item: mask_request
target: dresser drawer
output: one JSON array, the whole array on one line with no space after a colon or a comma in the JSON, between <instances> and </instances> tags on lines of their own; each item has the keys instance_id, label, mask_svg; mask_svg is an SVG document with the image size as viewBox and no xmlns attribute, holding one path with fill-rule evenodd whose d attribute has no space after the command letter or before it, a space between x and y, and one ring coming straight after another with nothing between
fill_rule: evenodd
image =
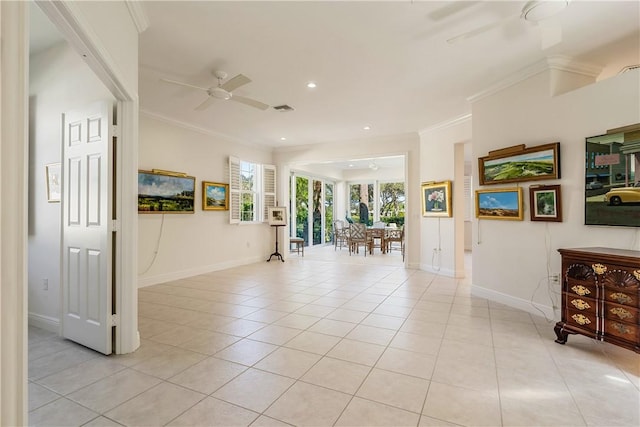
<instances>
[{"instance_id":1,"label":"dresser drawer","mask_svg":"<svg viewBox=\"0 0 640 427\"><path fill-rule=\"evenodd\" d=\"M638 317L639 310L625 305L617 304L609 302L605 302L605 312L604 317L611 320L622 321L633 324L638 324L639 320L639 315Z\"/></svg>"},{"instance_id":2,"label":"dresser drawer","mask_svg":"<svg viewBox=\"0 0 640 427\"><path fill-rule=\"evenodd\" d=\"M596 298L598 294L597 289L595 283L588 283L590 282L568 279L567 282L565 291L569 294L580 297Z\"/></svg>"},{"instance_id":3,"label":"dresser drawer","mask_svg":"<svg viewBox=\"0 0 640 427\"><path fill-rule=\"evenodd\" d=\"M565 293L566 308L575 311L588 313L591 315L596 316L597 301L595 299L570 293Z\"/></svg>"},{"instance_id":4,"label":"dresser drawer","mask_svg":"<svg viewBox=\"0 0 640 427\"><path fill-rule=\"evenodd\" d=\"M605 300L611 302L626 305L626 306L638 308L639 307L639 293L628 289L615 287L608 287L604 289L603 295Z\"/></svg>"},{"instance_id":5,"label":"dresser drawer","mask_svg":"<svg viewBox=\"0 0 640 427\"><path fill-rule=\"evenodd\" d=\"M577 310L573 310L567 307L565 308L566 312L566 323L575 327L586 329L593 332L597 331L602 319L598 319L596 315L586 312Z\"/></svg>"},{"instance_id":6,"label":"dresser drawer","mask_svg":"<svg viewBox=\"0 0 640 427\"><path fill-rule=\"evenodd\" d=\"M637 343L639 339L639 328L637 324L633 324L625 322L612 320L605 320L604 325L604 329L605 335L614 336L625 340L633 343Z\"/></svg>"}]
</instances>

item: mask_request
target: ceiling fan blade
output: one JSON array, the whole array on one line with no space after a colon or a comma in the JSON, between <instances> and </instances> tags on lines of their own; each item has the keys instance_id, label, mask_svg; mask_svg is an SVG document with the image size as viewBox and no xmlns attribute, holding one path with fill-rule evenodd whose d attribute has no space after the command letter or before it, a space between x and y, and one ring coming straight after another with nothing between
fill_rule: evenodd
<instances>
[{"instance_id":1,"label":"ceiling fan blade","mask_svg":"<svg viewBox=\"0 0 640 427\"><path fill-rule=\"evenodd\" d=\"M246 84L250 83L251 81L249 78L241 74L237 75L220 86L223 89L229 92L231 92L237 88Z\"/></svg>"},{"instance_id":2,"label":"ceiling fan blade","mask_svg":"<svg viewBox=\"0 0 640 427\"><path fill-rule=\"evenodd\" d=\"M216 99L212 96L209 96L206 100L196 107L195 110L200 111L202 111L208 108L215 100Z\"/></svg>"},{"instance_id":3,"label":"ceiling fan blade","mask_svg":"<svg viewBox=\"0 0 640 427\"><path fill-rule=\"evenodd\" d=\"M182 86L197 89L202 90L206 92L208 89L182 82L163 78L160 80L168 83Z\"/></svg>"},{"instance_id":4,"label":"ceiling fan blade","mask_svg":"<svg viewBox=\"0 0 640 427\"><path fill-rule=\"evenodd\" d=\"M518 15L513 15L503 19L484 25L459 35L446 40L450 44L454 44L461 41L468 39L488 31L492 29L500 26L504 24L508 21L516 17L519 17L519 13Z\"/></svg>"},{"instance_id":5,"label":"ceiling fan blade","mask_svg":"<svg viewBox=\"0 0 640 427\"><path fill-rule=\"evenodd\" d=\"M458 13L476 4L481 3L478 1L459 1L455 2L450 2L443 6L438 9L434 10L427 14L429 18L434 21L439 21L449 17Z\"/></svg>"},{"instance_id":6,"label":"ceiling fan blade","mask_svg":"<svg viewBox=\"0 0 640 427\"><path fill-rule=\"evenodd\" d=\"M229 100L234 101L247 105L257 108L261 110L267 110L270 106L266 104L256 100L240 96L233 95Z\"/></svg>"}]
</instances>

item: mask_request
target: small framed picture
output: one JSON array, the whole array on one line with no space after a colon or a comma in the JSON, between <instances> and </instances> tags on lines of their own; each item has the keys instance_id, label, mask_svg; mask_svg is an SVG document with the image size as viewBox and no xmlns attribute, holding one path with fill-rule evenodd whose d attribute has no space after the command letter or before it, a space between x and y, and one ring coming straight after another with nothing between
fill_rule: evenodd
<instances>
[{"instance_id":1,"label":"small framed picture","mask_svg":"<svg viewBox=\"0 0 640 427\"><path fill-rule=\"evenodd\" d=\"M202 181L202 210L229 210L229 184Z\"/></svg>"},{"instance_id":2,"label":"small framed picture","mask_svg":"<svg viewBox=\"0 0 640 427\"><path fill-rule=\"evenodd\" d=\"M523 192L521 187L514 187L512 188L505 188L489 190L476 190L476 217L480 219L511 220L523 221L523 202L522 194Z\"/></svg>"},{"instance_id":3,"label":"small framed picture","mask_svg":"<svg viewBox=\"0 0 640 427\"><path fill-rule=\"evenodd\" d=\"M61 202L61 163L52 163L45 166L46 171L47 197L48 202Z\"/></svg>"},{"instance_id":4,"label":"small framed picture","mask_svg":"<svg viewBox=\"0 0 640 427\"><path fill-rule=\"evenodd\" d=\"M561 191L560 185L541 185L539 186L530 186L529 191L530 205L531 221L545 221L562 222Z\"/></svg>"},{"instance_id":5,"label":"small framed picture","mask_svg":"<svg viewBox=\"0 0 640 427\"><path fill-rule=\"evenodd\" d=\"M452 217L451 198L451 181L442 181L444 182L422 183L422 210L423 216L444 217Z\"/></svg>"},{"instance_id":6,"label":"small framed picture","mask_svg":"<svg viewBox=\"0 0 640 427\"><path fill-rule=\"evenodd\" d=\"M274 226L283 226L287 224L286 211L286 207L269 207L268 214L268 221L269 225Z\"/></svg>"}]
</instances>

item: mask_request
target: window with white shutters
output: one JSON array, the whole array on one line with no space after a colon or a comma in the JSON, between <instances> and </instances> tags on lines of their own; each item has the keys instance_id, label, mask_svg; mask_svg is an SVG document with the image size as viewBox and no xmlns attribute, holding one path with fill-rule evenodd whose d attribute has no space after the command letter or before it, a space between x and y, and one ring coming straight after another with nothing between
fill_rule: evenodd
<instances>
[{"instance_id":1,"label":"window with white shutters","mask_svg":"<svg viewBox=\"0 0 640 427\"><path fill-rule=\"evenodd\" d=\"M267 221L269 207L276 206L276 166L247 162L234 157L229 157L230 183L230 223L255 222Z\"/></svg>"}]
</instances>

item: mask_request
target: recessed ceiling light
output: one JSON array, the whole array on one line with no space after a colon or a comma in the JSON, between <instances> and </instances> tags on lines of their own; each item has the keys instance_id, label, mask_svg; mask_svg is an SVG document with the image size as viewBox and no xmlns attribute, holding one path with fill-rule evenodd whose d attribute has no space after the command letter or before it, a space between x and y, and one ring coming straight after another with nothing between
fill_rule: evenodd
<instances>
[{"instance_id":1,"label":"recessed ceiling light","mask_svg":"<svg viewBox=\"0 0 640 427\"><path fill-rule=\"evenodd\" d=\"M284 137L281 137L280 140L282 141L284 141L288 138Z\"/></svg>"},{"instance_id":2,"label":"recessed ceiling light","mask_svg":"<svg viewBox=\"0 0 640 427\"><path fill-rule=\"evenodd\" d=\"M351 168L355 166L353 164L349 164L349 165L347 166Z\"/></svg>"},{"instance_id":3,"label":"recessed ceiling light","mask_svg":"<svg viewBox=\"0 0 640 427\"><path fill-rule=\"evenodd\" d=\"M371 126L367 125L363 127L363 130L371 130Z\"/></svg>"},{"instance_id":4,"label":"recessed ceiling light","mask_svg":"<svg viewBox=\"0 0 640 427\"><path fill-rule=\"evenodd\" d=\"M317 84L315 82L311 81L307 83L307 87L310 88L316 88L317 86Z\"/></svg>"}]
</instances>

